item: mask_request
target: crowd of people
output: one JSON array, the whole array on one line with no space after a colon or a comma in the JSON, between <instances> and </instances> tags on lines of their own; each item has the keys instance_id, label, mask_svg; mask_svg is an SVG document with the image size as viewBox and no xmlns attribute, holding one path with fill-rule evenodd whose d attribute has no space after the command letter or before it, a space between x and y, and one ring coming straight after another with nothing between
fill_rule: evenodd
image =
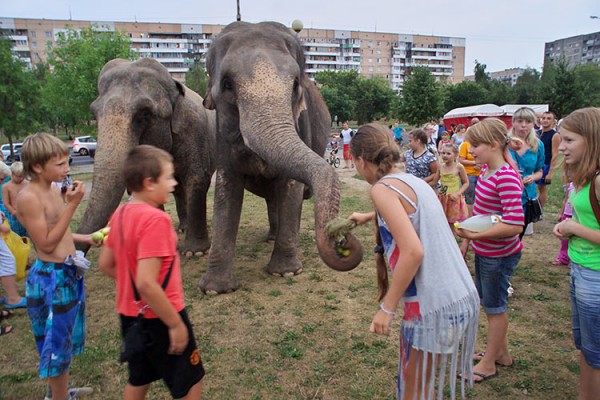
<instances>
[{"instance_id":1,"label":"crowd of people","mask_svg":"<svg viewBox=\"0 0 600 400\"><path fill-rule=\"evenodd\" d=\"M571 266L571 292L573 337L580 354L579 399L597 399L600 389L600 209L597 199L600 193L600 108L588 108L575 111L557 123L555 115L549 110L538 117L531 108L523 107L514 112L511 128L497 118L473 119L468 129L463 125L451 126L449 130L439 129L434 119L425 126L408 132L408 150L402 155L393 135L378 125L366 125L359 128L349 146L357 170L372 186L371 195L376 211L372 213L354 213L348 217L360 225L375 219L377 224L376 247L381 306L372 321L371 332L387 335L391 320L402 302L404 315L400 332L400 373L398 377L398 399L431 398L433 392L444 389L434 387L436 368L442 373L449 358L451 371L459 371L463 381L479 383L497 376L499 368L512 366L515 362L508 348L509 322L507 303L512 290L510 279L521 258L523 234L533 234L533 223L537 221L547 200L547 189L558 167L558 152L564 154L564 202L554 233L562 243L554 264ZM477 324L477 315L470 312L472 306L480 304L487 319L487 343L484 351L473 351L472 323ZM453 225L471 216L498 215L499 222L477 232ZM475 256L475 280L464 278L466 269L464 258L471 245ZM444 275L443 288L438 287L430 278L435 273ZM441 316L433 305L445 310L443 321L454 321L450 327L437 320ZM455 357L460 343L464 354L472 354L467 361ZM464 296L464 303L456 309L456 297ZM449 229L432 229L448 221ZM452 399L455 392L454 383L450 380ZM404 160L404 174L397 166ZM452 233L459 237L460 247Z\"/></svg>"}]
</instances>

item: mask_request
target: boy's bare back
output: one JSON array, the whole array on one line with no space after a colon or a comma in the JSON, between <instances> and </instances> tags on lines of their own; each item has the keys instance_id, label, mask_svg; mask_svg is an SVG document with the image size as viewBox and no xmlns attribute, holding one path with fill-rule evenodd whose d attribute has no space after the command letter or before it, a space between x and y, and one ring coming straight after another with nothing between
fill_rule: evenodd
<instances>
[{"instance_id":1,"label":"boy's bare back","mask_svg":"<svg viewBox=\"0 0 600 400\"><path fill-rule=\"evenodd\" d=\"M16 200L18 193L24 189L28 184L28 182L24 180L17 184L12 181L7 182L3 187L3 194L2 198L5 205L10 212L14 215L16 210L15 211L16 205Z\"/></svg>"},{"instance_id":2,"label":"boy's bare back","mask_svg":"<svg viewBox=\"0 0 600 400\"><path fill-rule=\"evenodd\" d=\"M36 248L39 260L51 262L63 262L68 255L75 255L75 248L72 234L69 225L60 237L60 229L54 230L67 208L58 188L41 182L33 181L20 192L17 201L18 217L27 230ZM73 189L67 195L77 206L83 196L84 186L80 184Z\"/></svg>"}]
</instances>

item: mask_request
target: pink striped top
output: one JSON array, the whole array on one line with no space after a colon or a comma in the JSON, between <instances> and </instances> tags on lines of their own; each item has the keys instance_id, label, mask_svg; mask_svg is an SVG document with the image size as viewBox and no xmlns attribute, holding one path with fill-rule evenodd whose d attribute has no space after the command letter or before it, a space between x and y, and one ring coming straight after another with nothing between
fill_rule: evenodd
<instances>
[{"instance_id":1,"label":"pink striped top","mask_svg":"<svg viewBox=\"0 0 600 400\"><path fill-rule=\"evenodd\" d=\"M476 186L473 210L473 215L490 214L501 215L503 223L524 226L524 213L522 203L522 188L518 174L506 163L486 177L487 166L483 167ZM512 255L522 250L522 244L517 235L503 238L473 240L472 246L475 253L481 256L492 257L502 257Z\"/></svg>"}]
</instances>

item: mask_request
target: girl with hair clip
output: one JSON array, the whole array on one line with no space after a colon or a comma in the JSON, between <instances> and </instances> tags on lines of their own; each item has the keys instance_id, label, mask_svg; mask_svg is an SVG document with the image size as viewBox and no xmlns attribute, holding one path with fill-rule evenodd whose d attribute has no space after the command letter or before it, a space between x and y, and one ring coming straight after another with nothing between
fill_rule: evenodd
<instances>
[{"instance_id":1,"label":"girl with hair clip","mask_svg":"<svg viewBox=\"0 0 600 400\"><path fill-rule=\"evenodd\" d=\"M481 172L475 191L475 200L473 208L473 215L482 215L493 214L501 216L501 221L489 229L477 233L462 229L456 229L457 235L472 241L472 247L475 254L475 282L488 322L487 348L485 353L477 353L473 358L480 361L474 368L475 383L497 376L497 365L510 366L513 362L508 349L508 325L507 304L509 280L521 257L522 244L519 238L524 222L524 217L521 199L522 191L521 180L508 148L511 141L506 135L506 125L497 118L488 118L467 129L466 140L471 144L470 151L478 164L482 165Z\"/></svg>"},{"instance_id":2,"label":"girl with hair clip","mask_svg":"<svg viewBox=\"0 0 600 400\"><path fill-rule=\"evenodd\" d=\"M372 333L388 335L400 301L403 305L403 319L400 330L400 355L397 391L398 399L432 398L436 390L443 396L447 372L451 399L456 397L456 373L467 377L470 385L473 381L473 363L471 355L474 351L479 317L479 301L477 292L435 192L422 180L412 175L401 172L396 166L400 156L398 147L382 127L372 124L361 127L353 138L351 149L357 171L372 185L371 196L377 212L352 214L349 218L361 225L377 217L376 252L380 308L375 315L370 327ZM465 395L465 382L461 380L461 395ZM386 260L392 275L390 282Z\"/></svg>"},{"instance_id":3,"label":"girl with hair clip","mask_svg":"<svg viewBox=\"0 0 600 400\"><path fill-rule=\"evenodd\" d=\"M570 198L574 216L557 224L554 229L554 233L560 240L569 240L568 253L571 263L571 294L573 337L577 349L582 350L579 358L580 374L579 400L588 400L597 399L600 392L600 212L598 208L598 200L600 193L600 108L586 108L575 111L564 118L559 128L561 139L559 150L564 156L565 172L574 184L574 190Z\"/></svg>"},{"instance_id":4,"label":"girl with hair clip","mask_svg":"<svg viewBox=\"0 0 600 400\"><path fill-rule=\"evenodd\" d=\"M537 199L538 197L536 181L542 178L545 158L544 144L538 139L534 129L534 125L536 118L535 112L530 108L526 107L522 107L515 111L512 119L513 125L508 135L512 138L518 138L521 142L521 147L517 150L510 149L510 154L515 161L520 172L523 185L522 200L522 204L524 208L528 199ZM533 234L533 224L526 220L525 223L525 229L521 234L521 239L524 233L528 235Z\"/></svg>"}]
</instances>

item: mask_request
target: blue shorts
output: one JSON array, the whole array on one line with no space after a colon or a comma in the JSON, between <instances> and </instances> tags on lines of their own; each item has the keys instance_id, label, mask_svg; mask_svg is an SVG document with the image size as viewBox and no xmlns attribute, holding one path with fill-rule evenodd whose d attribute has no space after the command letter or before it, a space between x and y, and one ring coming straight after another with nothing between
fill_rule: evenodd
<instances>
[{"instance_id":1,"label":"blue shorts","mask_svg":"<svg viewBox=\"0 0 600 400\"><path fill-rule=\"evenodd\" d=\"M593 368L600 369L600 271L596 271L571 262L571 282L570 289L572 309L572 313L573 335L576 348L581 350L587 363Z\"/></svg>"},{"instance_id":2,"label":"blue shorts","mask_svg":"<svg viewBox=\"0 0 600 400\"><path fill-rule=\"evenodd\" d=\"M475 254L475 284L481 300L482 305L486 314L501 314L506 312L508 296L509 281L521 257L521 251L512 255L503 257L488 257Z\"/></svg>"},{"instance_id":3,"label":"blue shorts","mask_svg":"<svg viewBox=\"0 0 600 400\"><path fill-rule=\"evenodd\" d=\"M538 185L550 185L551 183L551 181L546 182L545 179L549 171L550 164L545 164L543 168L543 173L542 178L536 181L535 183Z\"/></svg>"},{"instance_id":4,"label":"blue shorts","mask_svg":"<svg viewBox=\"0 0 600 400\"><path fill-rule=\"evenodd\" d=\"M475 190L478 179L478 176L476 176L468 175L468 179L469 185L467 189L464 193L465 200L466 204L471 205L473 205L475 200Z\"/></svg>"},{"instance_id":5,"label":"blue shorts","mask_svg":"<svg viewBox=\"0 0 600 400\"><path fill-rule=\"evenodd\" d=\"M40 378L57 377L68 370L73 355L79 354L83 351L85 335L85 301L84 280L76 278L76 267L59 263L45 262L38 259L31 268L28 275L26 286L27 309L40 358L39 369Z\"/></svg>"}]
</instances>

